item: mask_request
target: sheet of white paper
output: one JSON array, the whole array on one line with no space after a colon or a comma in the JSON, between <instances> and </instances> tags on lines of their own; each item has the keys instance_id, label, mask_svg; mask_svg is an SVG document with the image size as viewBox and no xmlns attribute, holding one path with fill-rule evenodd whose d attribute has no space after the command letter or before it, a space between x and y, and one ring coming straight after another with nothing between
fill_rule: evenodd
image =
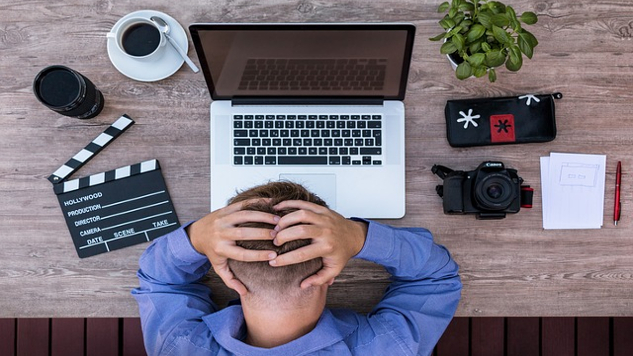
<instances>
[{"instance_id":1,"label":"sheet of white paper","mask_svg":"<svg viewBox=\"0 0 633 356\"><path fill-rule=\"evenodd\" d=\"M549 182L544 189L543 227L547 229L585 229L600 228L603 223L605 177L606 155L551 153L549 160L548 178L542 170L542 181Z\"/></svg>"}]
</instances>

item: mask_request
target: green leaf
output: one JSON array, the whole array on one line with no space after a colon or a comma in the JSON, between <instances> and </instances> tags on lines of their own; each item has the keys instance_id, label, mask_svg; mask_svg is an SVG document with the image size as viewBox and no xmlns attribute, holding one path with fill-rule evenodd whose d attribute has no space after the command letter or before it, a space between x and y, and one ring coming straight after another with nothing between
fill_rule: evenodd
<instances>
[{"instance_id":1,"label":"green leaf","mask_svg":"<svg viewBox=\"0 0 633 356\"><path fill-rule=\"evenodd\" d=\"M448 2L444 2L440 4L438 8L438 13L440 12L444 12L449 9L450 5Z\"/></svg>"},{"instance_id":2,"label":"green leaf","mask_svg":"<svg viewBox=\"0 0 633 356\"><path fill-rule=\"evenodd\" d=\"M497 50L490 50L492 51L486 53L486 57L485 64L489 67L497 67L502 65L506 59L506 57L501 51Z\"/></svg>"},{"instance_id":3,"label":"green leaf","mask_svg":"<svg viewBox=\"0 0 633 356\"><path fill-rule=\"evenodd\" d=\"M491 20L492 14L488 12L483 12L483 11L479 13L477 19L482 25L488 29L490 29L492 28L492 24Z\"/></svg>"},{"instance_id":4,"label":"green leaf","mask_svg":"<svg viewBox=\"0 0 633 356\"><path fill-rule=\"evenodd\" d=\"M471 66L468 62L465 61L458 65L456 69L456 75L458 79L462 80L468 78L473 75L473 72Z\"/></svg>"},{"instance_id":5,"label":"green leaf","mask_svg":"<svg viewBox=\"0 0 633 356\"><path fill-rule=\"evenodd\" d=\"M521 67L523 62L522 61L522 56L514 57L516 56L511 55L509 59L505 64L507 69L514 72L518 71Z\"/></svg>"},{"instance_id":6,"label":"green leaf","mask_svg":"<svg viewBox=\"0 0 633 356\"><path fill-rule=\"evenodd\" d=\"M467 35L467 41L471 43L475 41L484 35L486 31L485 27L480 24L474 24L470 29Z\"/></svg>"},{"instance_id":7,"label":"green leaf","mask_svg":"<svg viewBox=\"0 0 633 356\"><path fill-rule=\"evenodd\" d=\"M455 26L455 22L451 19L447 17L445 17L445 18L439 21L440 26L446 30L448 30L454 27Z\"/></svg>"},{"instance_id":8,"label":"green leaf","mask_svg":"<svg viewBox=\"0 0 633 356\"><path fill-rule=\"evenodd\" d=\"M480 66L484 61L486 57L484 53L475 53L477 54L470 55L467 60L473 67Z\"/></svg>"},{"instance_id":9,"label":"green leaf","mask_svg":"<svg viewBox=\"0 0 633 356\"><path fill-rule=\"evenodd\" d=\"M518 45L521 52L526 55L527 58L531 59L533 56L533 48L526 38L520 34L519 33L518 41Z\"/></svg>"},{"instance_id":10,"label":"green leaf","mask_svg":"<svg viewBox=\"0 0 633 356\"><path fill-rule=\"evenodd\" d=\"M493 29L492 27L494 38L501 43L508 44L513 44L514 40L506 31L499 27L493 25Z\"/></svg>"},{"instance_id":11,"label":"green leaf","mask_svg":"<svg viewBox=\"0 0 633 356\"><path fill-rule=\"evenodd\" d=\"M479 52L482 47L482 40L480 40L470 44L469 48L469 52L474 54L475 53Z\"/></svg>"},{"instance_id":12,"label":"green leaf","mask_svg":"<svg viewBox=\"0 0 633 356\"><path fill-rule=\"evenodd\" d=\"M530 45L533 48L537 46L538 45L538 41L534 35L528 31L524 29L522 29L519 33L519 37L523 37Z\"/></svg>"},{"instance_id":13,"label":"green leaf","mask_svg":"<svg viewBox=\"0 0 633 356\"><path fill-rule=\"evenodd\" d=\"M537 23L538 19L537 15L533 12L525 12L520 16L520 20L526 24L531 25Z\"/></svg>"},{"instance_id":14,"label":"green leaf","mask_svg":"<svg viewBox=\"0 0 633 356\"><path fill-rule=\"evenodd\" d=\"M466 2L462 2L458 7L459 10L463 11L467 11L471 12L474 11L474 5L470 3Z\"/></svg>"},{"instance_id":15,"label":"green leaf","mask_svg":"<svg viewBox=\"0 0 633 356\"><path fill-rule=\"evenodd\" d=\"M483 77L487 72L487 68L483 66L475 66L477 67L473 67L473 72L475 77L478 78Z\"/></svg>"},{"instance_id":16,"label":"green leaf","mask_svg":"<svg viewBox=\"0 0 633 356\"><path fill-rule=\"evenodd\" d=\"M428 39L431 41L439 41L449 35L445 32L433 37Z\"/></svg>"},{"instance_id":17,"label":"green leaf","mask_svg":"<svg viewBox=\"0 0 633 356\"><path fill-rule=\"evenodd\" d=\"M481 47L484 52L488 52L491 51L491 46L486 42L482 42L481 45Z\"/></svg>"},{"instance_id":18,"label":"green leaf","mask_svg":"<svg viewBox=\"0 0 633 356\"><path fill-rule=\"evenodd\" d=\"M448 32L448 36L446 36L447 38L452 36L458 33L462 30L461 26L457 26L453 28Z\"/></svg>"},{"instance_id":19,"label":"green leaf","mask_svg":"<svg viewBox=\"0 0 633 356\"><path fill-rule=\"evenodd\" d=\"M457 48L452 41L447 41L441 46L440 51L441 54L449 54L453 53L457 51Z\"/></svg>"},{"instance_id":20,"label":"green leaf","mask_svg":"<svg viewBox=\"0 0 633 356\"><path fill-rule=\"evenodd\" d=\"M506 6L503 4L499 2L495 1L491 1L490 3L489 1L489 8L496 14L505 13L506 11Z\"/></svg>"},{"instance_id":21,"label":"green leaf","mask_svg":"<svg viewBox=\"0 0 633 356\"><path fill-rule=\"evenodd\" d=\"M451 41L455 46L458 51L463 51L465 42L464 38L461 34L457 33L452 36Z\"/></svg>"},{"instance_id":22,"label":"green leaf","mask_svg":"<svg viewBox=\"0 0 633 356\"><path fill-rule=\"evenodd\" d=\"M514 10L511 6L506 6L506 13L511 21L513 20L517 20L516 12Z\"/></svg>"},{"instance_id":23,"label":"green leaf","mask_svg":"<svg viewBox=\"0 0 633 356\"><path fill-rule=\"evenodd\" d=\"M495 72L494 68L490 68L488 71L489 77L489 81L491 82L495 82L497 78L496 74L496 70Z\"/></svg>"},{"instance_id":24,"label":"green leaf","mask_svg":"<svg viewBox=\"0 0 633 356\"><path fill-rule=\"evenodd\" d=\"M491 21L493 25L500 27L506 27L510 25L510 20L507 15L503 14L496 14L492 16Z\"/></svg>"},{"instance_id":25,"label":"green leaf","mask_svg":"<svg viewBox=\"0 0 633 356\"><path fill-rule=\"evenodd\" d=\"M454 18L457 13L458 9L455 7L451 7L451 9L450 9L448 14L450 18Z\"/></svg>"}]
</instances>

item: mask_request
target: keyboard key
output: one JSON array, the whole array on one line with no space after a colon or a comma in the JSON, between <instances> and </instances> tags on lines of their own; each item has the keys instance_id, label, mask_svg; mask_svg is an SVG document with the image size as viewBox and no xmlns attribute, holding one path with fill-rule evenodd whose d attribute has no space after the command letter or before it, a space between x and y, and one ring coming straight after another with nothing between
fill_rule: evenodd
<instances>
[{"instance_id":1,"label":"keyboard key","mask_svg":"<svg viewBox=\"0 0 633 356\"><path fill-rule=\"evenodd\" d=\"M272 156L266 156L264 161L265 165L276 165L276 157Z\"/></svg>"},{"instance_id":2,"label":"keyboard key","mask_svg":"<svg viewBox=\"0 0 633 356\"><path fill-rule=\"evenodd\" d=\"M273 140L265 138L267 139L262 139L262 146L270 146L272 145L272 141Z\"/></svg>"},{"instance_id":3,"label":"keyboard key","mask_svg":"<svg viewBox=\"0 0 633 356\"><path fill-rule=\"evenodd\" d=\"M243 128L249 129L253 128L253 124L254 125L252 121L245 121L243 126L245 127Z\"/></svg>"},{"instance_id":4,"label":"keyboard key","mask_svg":"<svg viewBox=\"0 0 633 356\"><path fill-rule=\"evenodd\" d=\"M313 164L318 165L326 165L328 162L327 157L313 156L279 156L277 162L280 165L309 165Z\"/></svg>"},{"instance_id":5,"label":"keyboard key","mask_svg":"<svg viewBox=\"0 0 633 356\"><path fill-rule=\"evenodd\" d=\"M268 147L266 150L266 154L269 155L276 155L277 153L277 149L274 147Z\"/></svg>"},{"instance_id":6,"label":"keyboard key","mask_svg":"<svg viewBox=\"0 0 633 356\"><path fill-rule=\"evenodd\" d=\"M234 150L234 155L244 155L246 152L246 148L244 147L235 147Z\"/></svg>"},{"instance_id":7,"label":"keyboard key","mask_svg":"<svg viewBox=\"0 0 633 356\"><path fill-rule=\"evenodd\" d=\"M353 160L352 163L352 165L361 165L361 161L359 160Z\"/></svg>"},{"instance_id":8,"label":"keyboard key","mask_svg":"<svg viewBox=\"0 0 633 356\"><path fill-rule=\"evenodd\" d=\"M330 147L332 148L329 148L329 154L332 155L338 155L338 148L334 147Z\"/></svg>"},{"instance_id":9,"label":"keyboard key","mask_svg":"<svg viewBox=\"0 0 633 356\"><path fill-rule=\"evenodd\" d=\"M362 137L371 137L372 133L371 130L362 130Z\"/></svg>"},{"instance_id":10,"label":"keyboard key","mask_svg":"<svg viewBox=\"0 0 633 356\"><path fill-rule=\"evenodd\" d=\"M360 148L360 154L363 155L381 155L381 148L377 148L373 147L369 148L370 147L362 147L364 148Z\"/></svg>"},{"instance_id":11,"label":"keyboard key","mask_svg":"<svg viewBox=\"0 0 633 356\"><path fill-rule=\"evenodd\" d=\"M315 147L310 147L308 150L308 154L313 156L316 155L317 155L317 148Z\"/></svg>"},{"instance_id":12,"label":"keyboard key","mask_svg":"<svg viewBox=\"0 0 633 356\"><path fill-rule=\"evenodd\" d=\"M254 146L261 146L261 139L255 138L251 140L251 145Z\"/></svg>"},{"instance_id":13,"label":"keyboard key","mask_svg":"<svg viewBox=\"0 0 633 356\"><path fill-rule=\"evenodd\" d=\"M243 157L241 156L234 156L234 164L237 165L242 165L243 163Z\"/></svg>"},{"instance_id":14,"label":"keyboard key","mask_svg":"<svg viewBox=\"0 0 633 356\"><path fill-rule=\"evenodd\" d=\"M351 119L354 120L360 120L360 115L351 115Z\"/></svg>"},{"instance_id":15,"label":"keyboard key","mask_svg":"<svg viewBox=\"0 0 633 356\"><path fill-rule=\"evenodd\" d=\"M338 156L330 156L329 159L328 163L331 165L340 165L341 161L341 158Z\"/></svg>"},{"instance_id":16,"label":"keyboard key","mask_svg":"<svg viewBox=\"0 0 633 356\"><path fill-rule=\"evenodd\" d=\"M252 115L245 115L244 118L246 120L253 120L254 118L254 116Z\"/></svg>"},{"instance_id":17,"label":"keyboard key","mask_svg":"<svg viewBox=\"0 0 633 356\"><path fill-rule=\"evenodd\" d=\"M241 115L235 115L232 117L236 120L242 120L243 118L243 116Z\"/></svg>"},{"instance_id":18,"label":"keyboard key","mask_svg":"<svg viewBox=\"0 0 633 356\"><path fill-rule=\"evenodd\" d=\"M297 148L295 147L289 147L288 150L288 155L296 155L297 153Z\"/></svg>"},{"instance_id":19,"label":"keyboard key","mask_svg":"<svg viewBox=\"0 0 633 356\"><path fill-rule=\"evenodd\" d=\"M362 115L362 120L370 120L371 118L371 116L369 115Z\"/></svg>"},{"instance_id":20,"label":"keyboard key","mask_svg":"<svg viewBox=\"0 0 633 356\"><path fill-rule=\"evenodd\" d=\"M367 148L368 147L374 146L374 139L370 139L372 138L368 139L365 139L364 144Z\"/></svg>"},{"instance_id":21,"label":"keyboard key","mask_svg":"<svg viewBox=\"0 0 633 356\"><path fill-rule=\"evenodd\" d=\"M298 154L301 155L306 155L307 153L307 148L305 147L299 147L298 150Z\"/></svg>"},{"instance_id":22,"label":"keyboard key","mask_svg":"<svg viewBox=\"0 0 633 356\"><path fill-rule=\"evenodd\" d=\"M357 121L357 128L361 129L365 129L367 126L367 122L363 121L359 121L358 123Z\"/></svg>"},{"instance_id":23,"label":"keyboard key","mask_svg":"<svg viewBox=\"0 0 633 356\"><path fill-rule=\"evenodd\" d=\"M324 147L319 147L318 149L318 153L319 155L323 155L323 156L327 155L328 151L328 149Z\"/></svg>"},{"instance_id":24,"label":"keyboard key","mask_svg":"<svg viewBox=\"0 0 633 356\"><path fill-rule=\"evenodd\" d=\"M275 115L266 115L266 120L273 120L275 119Z\"/></svg>"},{"instance_id":25,"label":"keyboard key","mask_svg":"<svg viewBox=\"0 0 633 356\"><path fill-rule=\"evenodd\" d=\"M266 153L266 148L264 147L258 147L257 150L257 154L260 155L265 155Z\"/></svg>"},{"instance_id":26,"label":"keyboard key","mask_svg":"<svg viewBox=\"0 0 633 356\"><path fill-rule=\"evenodd\" d=\"M383 117L381 115L372 115L372 120L379 120Z\"/></svg>"},{"instance_id":27,"label":"keyboard key","mask_svg":"<svg viewBox=\"0 0 633 356\"><path fill-rule=\"evenodd\" d=\"M341 156L341 161L343 165L350 165L351 163L351 157L349 156L343 156L342 158Z\"/></svg>"},{"instance_id":28,"label":"keyboard key","mask_svg":"<svg viewBox=\"0 0 633 356\"><path fill-rule=\"evenodd\" d=\"M241 121L234 121L233 126L234 128L239 129L243 127L243 122Z\"/></svg>"},{"instance_id":29,"label":"keyboard key","mask_svg":"<svg viewBox=\"0 0 633 356\"><path fill-rule=\"evenodd\" d=\"M365 165L371 165L372 161L371 156L363 156L362 159L362 164Z\"/></svg>"},{"instance_id":30,"label":"keyboard key","mask_svg":"<svg viewBox=\"0 0 633 356\"><path fill-rule=\"evenodd\" d=\"M370 128L381 128L381 121L369 121L371 122L367 122L367 127Z\"/></svg>"},{"instance_id":31,"label":"keyboard key","mask_svg":"<svg viewBox=\"0 0 633 356\"><path fill-rule=\"evenodd\" d=\"M234 146L248 146L251 144L251 140L249 139L234 139Z\"/></svg>"},{"instance_id":32,"label":"keyboard key","mask_svg":"<svg viewBox=\"0 0 633 356\"><path fill-rule=\"evenodd\" d=\"M253 163L253 157L249 156L245 156L244 159L244 164L247 165L252 165Z\"/></svg>"},{"instance_id":33,"label":"keyboard key","mask_svg":"<svg viewBox=\"0 0 633 356\"><path fill-rule=\"evenodd\" d=\"M248 137L248 131L246 130L234 130L234 137Z\"/></svg>"},{"instance_id":34,"label":"keyboard key","mask_svg":"<svg viewBox=\"0 0 633 356\"><path fill-rule=\"evenodd\" d=\"M247 154L250 155L255 155L256 153L256 148L254 147L248 147L247 150Z\"/></svg>"},{"instance_id":35,"label":"keyboard key","mask_svg":"<svg viewBox=\"0 0 633 356\"><path fill-rule=\"evenodd\" d=\"M263 157L261 156L256 156L255 155L254 160L255 165L262 165L263 163Z\"/></svg>"},{"instance_id":36,"label":"keyboard key","mask_svg":"<svg viewBox=\"0 0 633 356\"><path fill-rule=\"evenodd\" d=\"M371 163L374 165L382 165L382 161L380 160L375 160Z\"/></svg>"},{"instance_id":37,"label":"keyboard key","mask_svg":"<svg viewBox=\"0 0 633 356\"><path fill-rule=\"evenodd\" d=\"M276 150L278 150L278 155L286 155L287 149L286 147L280 147Z\"/></svg>"},{"instance_id":38,"label":"keyboard key","mask_svg":"<svg viewBox=\"0 0 633 356\"><path fill-rule=\"evenodd\" d=\"M256 115L255 118L257 120L262 120L264 119L264 115Z\"/></svg>"}]
</instances>

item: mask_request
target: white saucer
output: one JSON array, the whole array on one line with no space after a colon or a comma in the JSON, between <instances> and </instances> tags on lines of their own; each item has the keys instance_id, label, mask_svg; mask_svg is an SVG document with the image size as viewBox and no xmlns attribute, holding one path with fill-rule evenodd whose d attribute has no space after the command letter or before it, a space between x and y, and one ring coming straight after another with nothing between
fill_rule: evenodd
<instances>
[{"instance_id":1,"label":"white saucer","mask_svg":"<svg viewBox=\"0 0 633 356\"><path fill-rule=\"evenodd\" d=\"M120 51L116 44L116 38L107 38L107 49L109 57L112 63L117 70L126 76L132 79L145 82L150 82L164 79L174 74L183 64L184 60L170 44L166 43L163 55L155 61L151 62L143 61L128 57ZM115 24L110 32L114 33L121 23L131 17L145 17L148 19L152 16L159 16L167 22L170 28L170 36L178 43L185 53L188 51L188 41L186 33L183 27L172 17L162 12L151 10L140 10L128 14L123 17Z\"/></svg>"}]
</instances>

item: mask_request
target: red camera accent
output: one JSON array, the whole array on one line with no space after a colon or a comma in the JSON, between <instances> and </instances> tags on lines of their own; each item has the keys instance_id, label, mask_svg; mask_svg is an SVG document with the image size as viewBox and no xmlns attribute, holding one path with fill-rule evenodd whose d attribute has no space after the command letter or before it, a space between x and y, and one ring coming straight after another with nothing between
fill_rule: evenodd
<instances>
[{"instance_id":1,"label":"red camera accent","mask_svg":"<svg viewBox=\"0 0 633 356\"><path fill-rule=\"evenodd\" d=\"M491 141L492 143L507 142L516 142L515 133L515 126L514 115L510 114L504 114L502 115L490 115L490 123Z\"/></svg>"}]
</instances>

